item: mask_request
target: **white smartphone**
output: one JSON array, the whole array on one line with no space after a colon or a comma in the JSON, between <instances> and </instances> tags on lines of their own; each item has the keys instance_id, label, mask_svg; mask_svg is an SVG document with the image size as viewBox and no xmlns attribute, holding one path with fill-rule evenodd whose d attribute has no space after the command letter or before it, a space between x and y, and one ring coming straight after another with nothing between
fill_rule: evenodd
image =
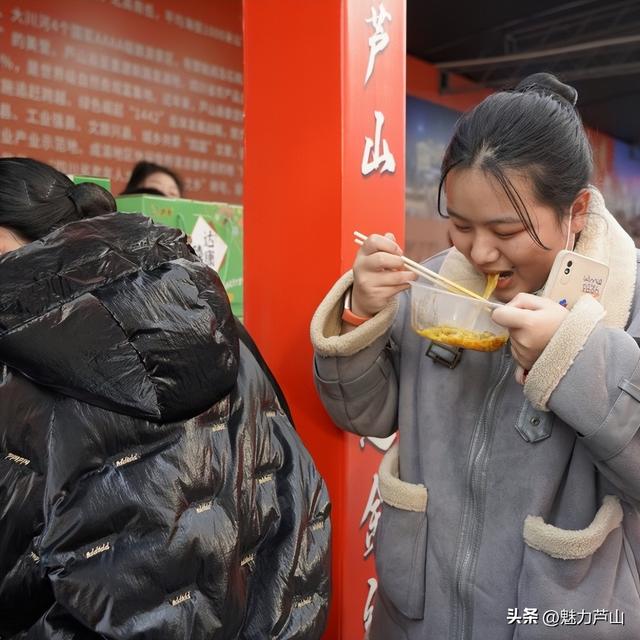
<instances>
[{"instance_id":1,"label":"white smartphone","mask_svg":"<svg viewBox=\"0 0 640 640\"><path fill-rule=\"evenodd\" d=\"M542 295L557 302L570 310L580 297L586 293L598 299L602 296L607 282L609 271L608 265L599 261L571 251L561 250L556 256Z\"/></svg>"}]
</instances>

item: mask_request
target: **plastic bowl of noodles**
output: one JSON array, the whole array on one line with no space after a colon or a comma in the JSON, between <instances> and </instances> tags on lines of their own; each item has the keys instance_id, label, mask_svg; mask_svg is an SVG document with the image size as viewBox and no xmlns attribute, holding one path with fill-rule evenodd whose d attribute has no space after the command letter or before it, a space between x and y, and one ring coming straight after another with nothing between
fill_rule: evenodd
<instances>
[{"instance_id":1,"label":"plastic bowl of noodles","mask_svg":"<svg viewBox=\"0 0 640 640\"><path fill-rule=\"evenodd\" d=\"M493 321L491 317L492 311L500 304L489 302L485 302L466 296L457 294L437 286L431 286L418 282L411 282L411 318L412 328L421 336L435 342L461 348L487 352L497 350L505 344L508 338L508 330Z\"/></svg>"}]
</instances>

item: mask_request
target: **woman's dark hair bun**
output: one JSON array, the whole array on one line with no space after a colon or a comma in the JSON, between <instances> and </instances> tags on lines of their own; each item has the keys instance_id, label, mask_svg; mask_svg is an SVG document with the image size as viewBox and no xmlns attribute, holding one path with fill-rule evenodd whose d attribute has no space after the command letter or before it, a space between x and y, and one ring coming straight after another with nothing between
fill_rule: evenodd
<instances>
[{"instance_id":1,"label":"woman's dark hair bun","mask_svg":"<svg viewBox=\"0 0 640 640\"><path fill-rule=\"evenodd\" d=\"M516 91L525 92L529 91L559 96L574 106L576 105L578 96L576 89L569 85L562 82L552 74L546 73L535 73L523 79L516 87Z\"/></svg>"},{"instance_id":2,"label":"woman's dark hair bun","mask_svg":"<svg viewBox=\"0 0 640 640\"><path fill-rule=\"evenodd\" d=\"M18 232L30 241L39 239L68 223L82 219L106 214L116 211L116 203L114 197L106 190L94 183L89 182L75 185L69 177L47 164L31 158L10 157L0 159L0 226L8 227Z\"/></svg>"},{"instance_id":3,"label":"woman's dark hair bun","mask_svg":"<svg viewBox=\"0 0 640 640\"><path fill-rule=\"evenodd\" d=\"M79 183L68 188L67 195L73 203L75 207L79 218L87 218L102 215L116 211L116 203L113 195L97 184L89 182Z\"/></svg>"}]
</instances>

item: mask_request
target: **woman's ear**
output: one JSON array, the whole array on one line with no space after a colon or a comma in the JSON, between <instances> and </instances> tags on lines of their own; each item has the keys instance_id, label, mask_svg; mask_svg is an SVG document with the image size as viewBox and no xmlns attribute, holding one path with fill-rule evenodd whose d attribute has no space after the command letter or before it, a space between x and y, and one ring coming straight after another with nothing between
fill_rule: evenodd
<instances>
[{"instance_id":1,"label":"woman's ear","mask_svg":"<svg viewBox=\"0 0 640 640\"><path fill-rule=\"evenodd\" d=\"M582 189L574 201L571 207L571 233L576 234L580 233L584 228L586 224L591 195L590 191L587 189Z\"/></svg>"}]
</instances>

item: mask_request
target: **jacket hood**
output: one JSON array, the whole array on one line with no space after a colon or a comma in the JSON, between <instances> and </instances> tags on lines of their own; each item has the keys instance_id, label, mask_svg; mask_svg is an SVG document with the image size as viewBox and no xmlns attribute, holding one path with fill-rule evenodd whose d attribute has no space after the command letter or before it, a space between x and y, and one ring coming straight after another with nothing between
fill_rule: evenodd
<instances>
[{"instance_id":1,"label":"jacket hood","mask_svg":"<svg viewBox=\"0 0 640 640\"><path fill-rule=\"evenodd\" d=\"M35 382L68 396L118 412L157 421L181 420L199 414L220 399L235 384L238 367L238 341L227 295L217 275L197 259L182 232L156 224L143 216L117 213L73 222L41 239L0 257L0 361Z\"/></svg>"}]
</instances>

